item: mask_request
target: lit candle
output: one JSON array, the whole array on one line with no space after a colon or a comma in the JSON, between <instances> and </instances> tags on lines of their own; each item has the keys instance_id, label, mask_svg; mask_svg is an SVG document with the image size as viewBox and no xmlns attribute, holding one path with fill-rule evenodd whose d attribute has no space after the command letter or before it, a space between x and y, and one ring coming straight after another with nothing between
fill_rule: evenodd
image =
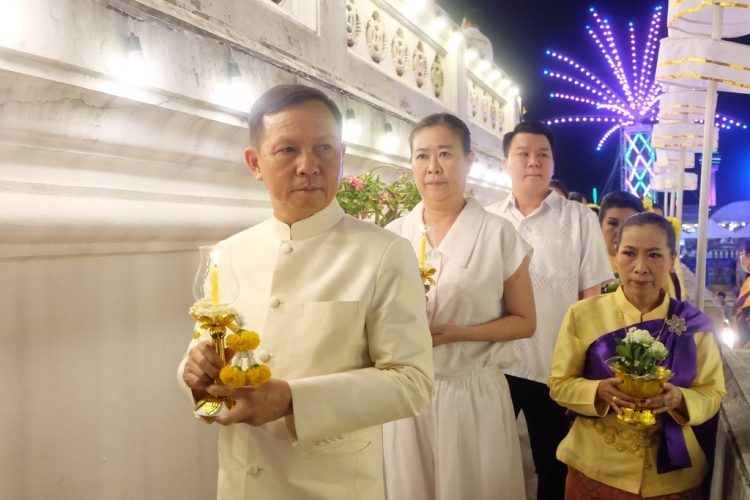
<instances>
[{"instance_id":1,"label":"lit candle","mask_svg":"<svg viewBox=\"0 0 750 500\"><path fill-rule=\"evenodd\" d=\"M420 243L419 264L420 268L423 268L425 264L426 245L427 241L426 232L426 228L422 225L422 231Z\"/></svg>"},{"instance_id":2,"label":"lit candle","mask_svg":"<svg viewBox=\"0 0 750 500\"><path fill-rule=\"evenodd\" d=\"M211 300L213 306L219 306L219 293L218 270L218 252L215 248L211 253L210 260L211 260L210 267Z\"/></svg>"}]
</instances>

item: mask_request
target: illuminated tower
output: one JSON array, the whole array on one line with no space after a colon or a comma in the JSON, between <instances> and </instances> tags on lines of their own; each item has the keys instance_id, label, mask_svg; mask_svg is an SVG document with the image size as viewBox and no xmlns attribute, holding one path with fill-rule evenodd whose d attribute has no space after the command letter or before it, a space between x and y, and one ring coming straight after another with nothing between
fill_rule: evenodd
<instances>
[{"instance_id":1,"label":"illuminated tower","mask_svg":"<svg viewBox=\"0 0 750 500\"><path fill-rule=\"evenodd\" d=\"M647 125L630 125L621 129L620 150L619 158L621 177L621 190L629 192L642 199L646 194L656 201L656 194L651 188L651 178L654 173L653 167L656 159L655 151L651 145L651 139L652 127Z\"/></svg>"}]
</instances>

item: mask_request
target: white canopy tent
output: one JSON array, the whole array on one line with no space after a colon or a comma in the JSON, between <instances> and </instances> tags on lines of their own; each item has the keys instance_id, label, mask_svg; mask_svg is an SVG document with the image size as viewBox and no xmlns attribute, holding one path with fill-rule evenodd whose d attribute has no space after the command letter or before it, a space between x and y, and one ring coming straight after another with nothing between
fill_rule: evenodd
<instances>
[{"instance_id":1,"label":"white canopy tent","mask_svg":"<svg viewBox=\"0 0 750 500\"><path fill-rule=\"evenodd\" d=\"M750 199L729 204L715 211L711 218L718 223L734 221L742 221L747 222L750 226Z\"/></svg>"},{"instance_id":2,"label":"white canopy tent","mask_svg":"<svg viewBox=\"0 0 750 500\"><path fill-rule=\"evenodd\" d=\"M714 221L709 219L707 225L706 235L707 239L733 238L736 236L732 232L722 227ZM681 239L686 240L696 240L699 236L699 231L692 232L682 231L681 235Z\"/></svg>"},{"instance_id":3,"label":"white canopy tent","mask_svg":"<svg viewBox=\"0 0 750 500\"><path fill-rule=\"evenodd\" d=\"M722 40L723 36L734 37L750 34L750 0L736 0L732 2L706 2L702 0L670 0L668 14L669 36L661 41L655 78L665 86L696 90L705 90L705 106L702 138L695 132L683 134L702 141L702 157L710 159L714 150L714 120L718 91L750 93L750 72L746 66L750 58L750 46ZM697 253L697 277L696 306L703 309L705 284L708 228L708 198L711 176L711 160L702 162L700 181L700 192ZM676 103L672 104L696 106L695 102ZM679 171L685 170L681 164Z\"/></svg>"},{"instance_id":4,"label":"white canopy tent","mask_svg":"<svg viewBox=\"0 0 750 500\"><path fill-rule=\"evenodd\" d=\"M732 238L741 239L750 238L750 199L729 204L719 209L711 216L711 220L719 224L740 224L745 223L744 227L740 227L733 230L729 228Z\"/></svg>"}]
</instances>

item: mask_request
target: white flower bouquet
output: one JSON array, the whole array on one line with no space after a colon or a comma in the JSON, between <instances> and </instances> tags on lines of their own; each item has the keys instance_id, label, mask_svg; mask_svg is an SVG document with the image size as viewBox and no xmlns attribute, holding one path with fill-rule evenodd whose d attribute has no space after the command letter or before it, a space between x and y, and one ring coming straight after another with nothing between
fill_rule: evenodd
<instances>
[{"instance_id":1,"label":"white flower bouquet","mask_svg":"<svg viewBox=\"0 0 750 500\"><path fill-rule=\"evenodd\" d=\"M619 370L624 373L638 377L641 376L654 376L657 372L657 368L656 363L665 359L668 355L668 351L660 341L652 337L648 331L632 327L626 331L625 338L617 341L616 351L617 355L611 358L610 361L616 363Z\"/></svg>"}]
</instances>

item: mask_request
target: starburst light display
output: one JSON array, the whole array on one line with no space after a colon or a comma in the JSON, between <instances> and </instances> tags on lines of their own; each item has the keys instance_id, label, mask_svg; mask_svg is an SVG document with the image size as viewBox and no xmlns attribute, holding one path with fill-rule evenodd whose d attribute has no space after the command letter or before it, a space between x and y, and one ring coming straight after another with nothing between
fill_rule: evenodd
<instances>
[{"instance_id":1,"label":"starburst light display","mask_svg":"<svg viewBox=\"0 0 750 500\"><path fill-rule=\"evenodd\" d=\"M653 11L647 32L639 34L633 21L628 23L627 51L620 52L621 47L608 19L600 15L593 6L589 10L593 22L586 26L586 31L603 58L612 75L608 83L591 69L564 53L550 49L545 52L561 69L543 69L547 77L564 82L575 90L550 92L550 98L579 103L589 107L590 112L553 118L546 120L547 125L566 124L596 124L607 128L596 144L596 149L601 150L606 141L615 133L633 125L650 125L658 121L659 98L663 92L661 85L654 80L656 56L658 47L658 39L662 36L664 11L662 6L656 6ZM715 125L723 129L748 129L747 125L735 119L717 114ZM639 39L645 40L645 44L639 47Z\"/></svg>"}]
</instances>

